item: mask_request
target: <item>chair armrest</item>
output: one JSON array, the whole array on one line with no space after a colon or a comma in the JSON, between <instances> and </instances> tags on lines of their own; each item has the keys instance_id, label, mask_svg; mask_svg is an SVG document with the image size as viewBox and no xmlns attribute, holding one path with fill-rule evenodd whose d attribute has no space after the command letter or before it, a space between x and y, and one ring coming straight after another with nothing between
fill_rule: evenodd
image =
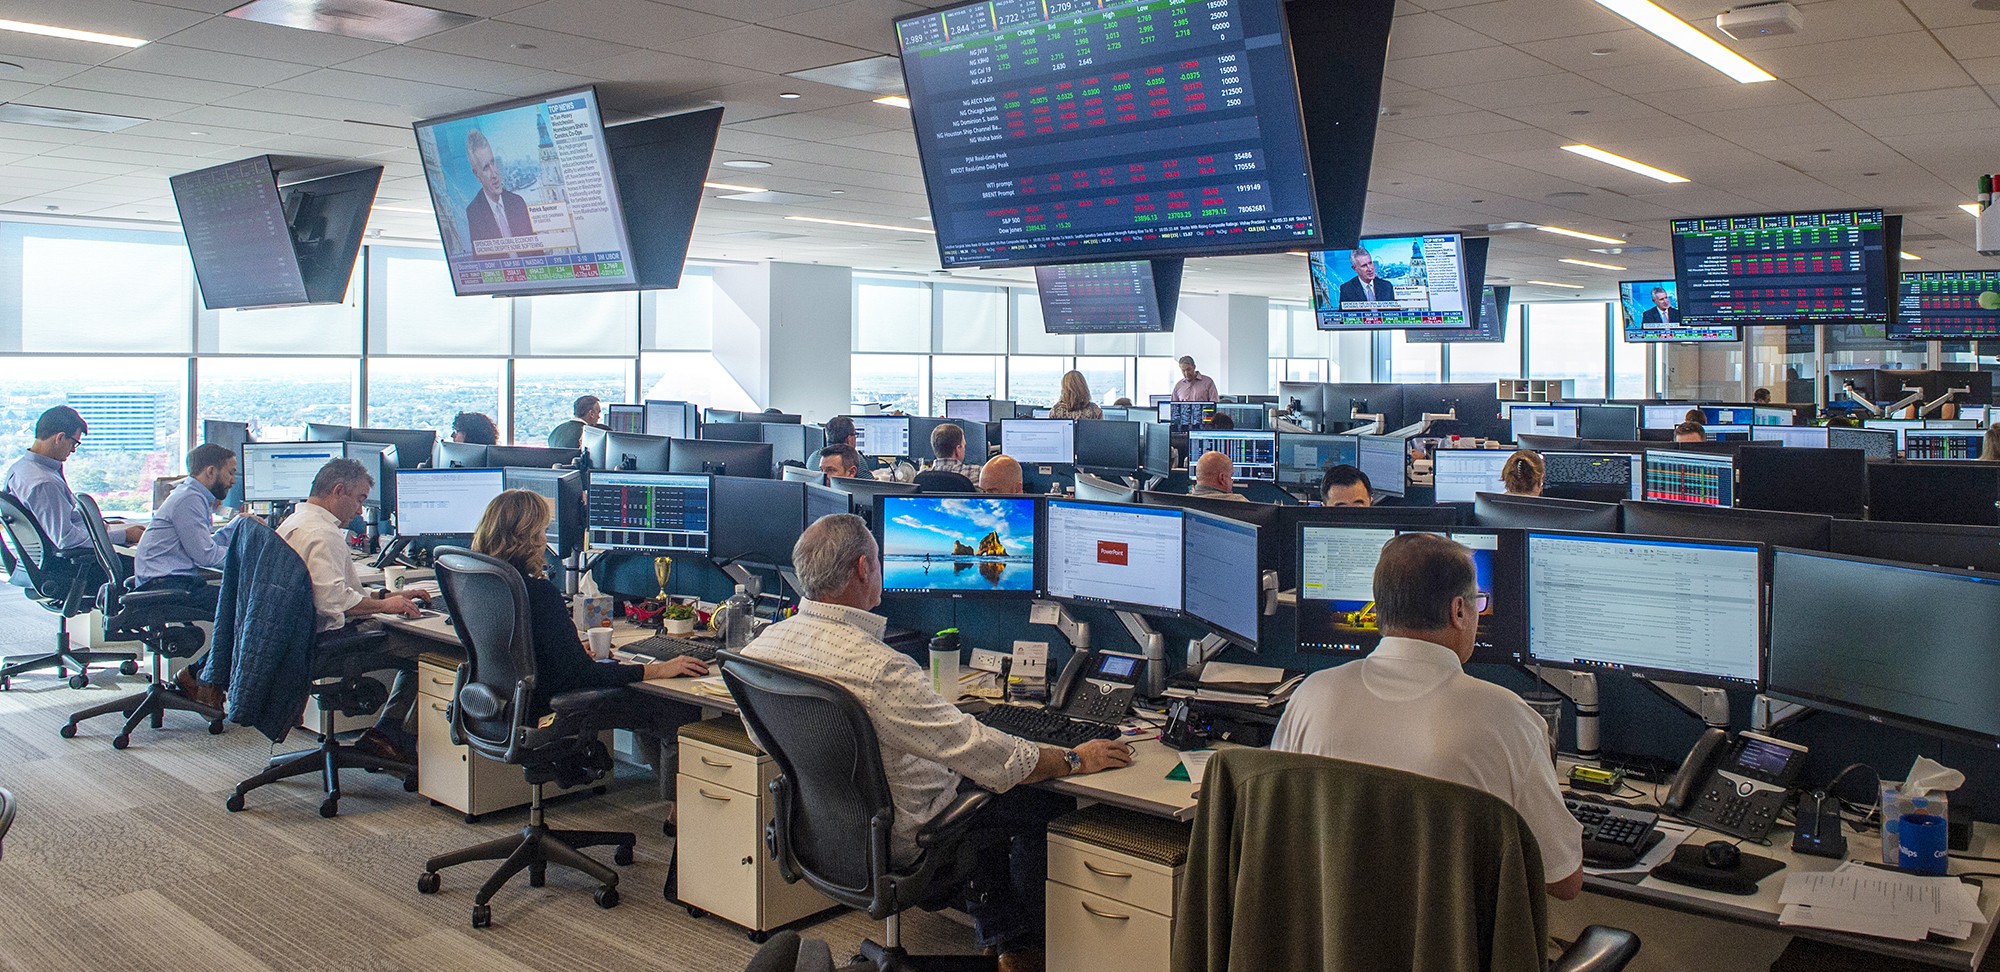
<instances>
[{"instance_id":1,"label":"chair armrest","mask_svg":"<svg viewBox=\"0 0 2000 972\"><path fill-rule=\"evenodd\" d=\"M1555 961L1550 964L1548 972L1615 972L1624 968L1636 955L1640 948L1640 939L1630 931L1598 925L1592 925L1585 928L1570 947Z\"/></svg>"},{"instance_id":2,"label":"chair armrest","mask_svg":"<svg viewBox=\"0 0 2000 972\"><path fill-rule=\"evenodd\" d=\"M596 688L592 689L579 689L561 693L549 699L551 711L559 721L587 717L594 708L622 699L627 691L622 688Z\"/></svg>"},{"instance_id":3,"label":"chair armrest","mask_svg":"<svg viewBox=\"0 0 2000 972\"><path fill-rule=\"evenodd\" d=\"M989 791L974 789L958 794L956 798L919 830L915 836L915 842L921 848L928 849L950 840L956 839L958 834L980 809L992 801L995 795Z\"/></svg>"},{"instance_id":4,"label":"chair armrest","mask_svg":"<svg viewBox=\"0 0 2000 972\"><path fill-rule=\"evenodd\" d=\"M388 632L375 628L359 628L350 626L320 633L316 636L315 647L316 651L323 654L345 653L377 647L388 639Z\"/></svg>"}]
</instances>

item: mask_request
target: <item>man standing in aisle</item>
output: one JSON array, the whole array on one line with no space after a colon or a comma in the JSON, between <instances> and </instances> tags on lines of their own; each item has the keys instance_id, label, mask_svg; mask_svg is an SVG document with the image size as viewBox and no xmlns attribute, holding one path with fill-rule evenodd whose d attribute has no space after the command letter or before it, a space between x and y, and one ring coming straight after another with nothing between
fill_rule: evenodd
<instances>
[{"instance_id":1,"label":"man standing in aisle","mask_svg":"<svg viewBox=\"0 0 2000 972\"><path fill-rule=\"evenodd\" d=\"M1199 373L1193 357L1184 355L1177 360L1183 378L1175 384L1172 394L1172 400L1179 402L1214 402L1219 400L1218 388L1212 379Z\"/></svg>"}]
</instances>

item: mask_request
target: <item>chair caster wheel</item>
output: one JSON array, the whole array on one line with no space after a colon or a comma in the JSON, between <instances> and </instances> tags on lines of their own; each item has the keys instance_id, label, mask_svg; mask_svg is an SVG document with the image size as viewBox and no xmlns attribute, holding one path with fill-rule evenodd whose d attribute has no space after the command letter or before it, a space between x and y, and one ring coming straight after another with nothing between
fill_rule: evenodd
<instances>
[{"instance_id":1,"label":"chair caster wheel","mask_svg":"<svg viewBox=\"0 0 2000 972\"><path fill-rule=\"evenodd\" d=\"M80 672L69 677L67 683L70 688L79 690L89 688L90 682L87 674Z\"/></svg>"},{"instance_id":2,"label":"chair caster wheel","mask_svg":"<svg viewBox=\"0 0 2000 972\"><path fill-rule=\"evenodd\" d=\"M333 818L337 816L338 812L338 797L327 797L320 805L318 810L319 814L323 818Z\"/></svg>"},{"instance_id":3,"label":"chair caster wheel","mask_svg":"<svg viewBox=\"0 0 2000 972\"><path fill-rule=\"evenodd\" d=\"M74 724L66 724L58 729L60 737L67 739L74 738L77 733L77 726Z\"/></svg>"},{"instance_id":4,"label":"chair caster wheel","mask_svg":"<svg viewBox=\"0 0 2000 972\"><path fill-rule=\"evenodd\" d=\"M225 808L230 812L239 812L244 809L245 803L243 795L239 793L232 793L225 801Z\"/></svg>"},{"instance_id":5,"label":"chair caster wheel","mask_svg":"<svg viewBox=\"0 0 2000 972\"><path fill-rule=\"evenodd\" d=\"M115 750L123 750L129 747L130 743L130 738L126 735L121 734L113 737L111 744Z\"/></svg>"},{"instance_id":6,"label":"chair caster wheel","mask_svg":"<svg viewBox=\"0 0 2000 972\"><path fill-rule=\"evenodd\" d=\"M221 735L225 730L225 726L223 722L219 720L208 723L207 730L210 735Z\"/></svg>"},{"instance_id":7,"label":"chair caster wheel","mask_svg":"<svg viewBox=\"0 0 2000 972\"><path fill-rule=\"evenodd\" d=\"M704 910L688 904L684 909L690 918L701 919L707 917L708 913Z\"/></svg>"},{"instance_id":8,"label":"chair caster wheel","mask_svg":"<svg viewBox=\"0 0 2000 972\"><path fill-rule=\"evenodd\" d=\"M529 869L529 883L531 887L544 887L546 884L546 870L545 866L534 866Z\"/></svg>"},{"instance_id":9,"label":"chair caster wheel","mask_svg":"<svg viewBox=\"0 0 2000 972\"><path fill-rule=\"evenodd\" d=\"M413 773L403 781L403 791L413 793L418 791L418 779Z\"/></svg>"},{"instance_id":10,"label":"chair caster wheel","mask_svg":"<svg viewBox=\"0 0 2000 972\"><path fill-rule=\"evenodd\" d=\"M6 691L11 689L11 679L4 677L0 677L0 691Z\"/></svg>"},{"instance_id":11,"label":"chair caster wheel","mask_svg":"<svg viewBox=\"0 0 2000 972\"><path fill-rule=\"evenodd\" d=\"M748 940L756 944L764 944L770 937L770 932L764 931L753 930L746 933Z\"/></svg>"},{"instance_id":12,"label":"chair caster wheel","mask_svg":"<svg viewBox=\"0 0 2000 972\"><path fill-rule=\"evenodd\" d=\"M489 927L491 923L491 910L489 905L474 905L471 914L471 926L476 929Z\"/></svg>"},{"instance_id":13,"label":"chair caster wheel","mask_svg":"<svg viewBox=\"0 0 2000 972\"><path fill-rule=\"evenodd\" d=\"M615 864L621 866L630 866L634 860L634 846L627 844L618 846L614 853L613 859Z\"/></svg>"},{"instance_id":14,"label":"chair caster wheel","mask_svg":"<svg viewBox=\"0 0 2000 972\"><path fill-rule=\"evenodd\" d=\"M138 663L134 660L127 660L120 663L118 670L121 675L128 676L136 675L138 672Z\"/></svg>"},{"instance_id":15,"label":"chair caster wheel","mask_svg":"<svg viewBox=\"0 0 2000 972\"><path fill-rule=\"evenodd\" d=\"M594 900L601 909L608 909L616 907L621 901L616 887L601 887L594 892Z\"/></svg>"},{"instance_id":16,"label":"chair caster wheel","mask_svg":"<svg viewBox=\"0 0 2000 972\"><path fill-rule=\"evenodd\" d=\"M420 894L431 895L439 892L441 885L441 875L437 872L424 872L417 881L417 888Z\"/></svg>"}]
</instances>

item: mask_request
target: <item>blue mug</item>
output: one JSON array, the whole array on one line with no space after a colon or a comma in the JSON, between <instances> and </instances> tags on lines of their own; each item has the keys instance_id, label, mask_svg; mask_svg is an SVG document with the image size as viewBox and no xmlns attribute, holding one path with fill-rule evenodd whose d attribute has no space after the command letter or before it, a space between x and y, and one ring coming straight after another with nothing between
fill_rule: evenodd
<instances>
[{"instance_id":1,"label":"blue mug","mask_svg":"<svg viewBox=\"0 0 2000 972\"><path fill-rule=\"evenodd\" d=\"M1904 814L1898 821L1898 866L1902 869L1917 874L1942 875L1947 874L1948 856L1948 826L1945 818L1927 813Z\"/></svg>"}]
</instances>

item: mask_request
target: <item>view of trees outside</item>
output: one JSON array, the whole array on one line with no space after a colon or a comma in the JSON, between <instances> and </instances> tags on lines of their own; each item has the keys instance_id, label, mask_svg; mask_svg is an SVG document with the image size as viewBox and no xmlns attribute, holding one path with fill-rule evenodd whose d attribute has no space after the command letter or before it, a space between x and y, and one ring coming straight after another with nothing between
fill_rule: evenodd
<instances>
[{"instance_id":1,"label":"view of trees outside","mask_svg":"<svg viewBox=\"0 0 2000 972\"><path fill-rule=\"evenodd\" d=\"M51 407L67 404L77 408L92 426L80 450L65 463L65 475L74 491L90 494L106 512L142 512L150 509L152 479L183 473L182 410L185 362L177 359L36 358L30 368L9 369L8 377L0 383L0 452L9 466L33 441L34 427L41 413Z\"/></svg>"}]
</instances>

